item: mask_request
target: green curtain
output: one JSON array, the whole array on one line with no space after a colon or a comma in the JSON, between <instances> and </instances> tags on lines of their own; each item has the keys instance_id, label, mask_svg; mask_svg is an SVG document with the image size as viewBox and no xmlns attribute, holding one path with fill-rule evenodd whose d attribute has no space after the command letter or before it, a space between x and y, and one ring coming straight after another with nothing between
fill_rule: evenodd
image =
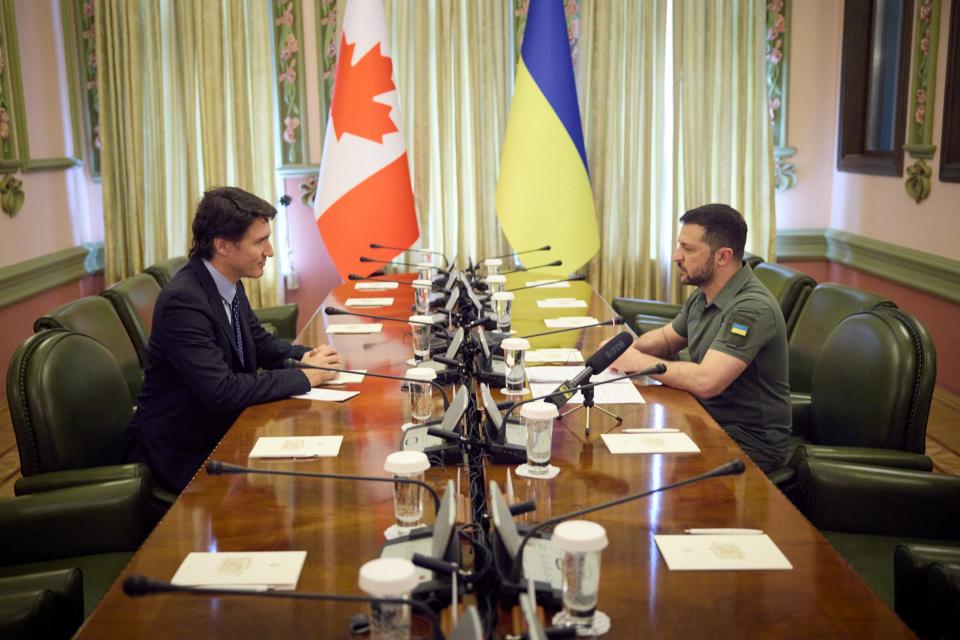
<instances>
[{"instance_id":1,"label":"green curtain","mask_svg":"<svg viewBox=\"0 0 960 640\"><path fill-rule=\"evenodd\" d=\"M271 16L268 0L211 0L171 3L160 0L98 0L95 7L101 107L101 129L106 278L109 283L134 274L156 261L188 251L193 211L204 189L230 184L245 189L273 203L276 199L274 152L275 148ZM251 302L256 307L276 304L279 298L277 261L271 260L263 278L244 283Z\"/></svg>"}]
</instances>

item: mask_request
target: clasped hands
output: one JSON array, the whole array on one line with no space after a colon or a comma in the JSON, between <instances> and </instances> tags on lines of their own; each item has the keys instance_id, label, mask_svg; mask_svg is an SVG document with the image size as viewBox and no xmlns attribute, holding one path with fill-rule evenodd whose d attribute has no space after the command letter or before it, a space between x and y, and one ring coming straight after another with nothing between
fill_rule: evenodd
<instances>
[{"instance_id":1,"label":"clasped hands","mask_svg":"<svg viewBox=\"0 0 960 640\"><path fill-rule=\"evenodd\" d=\"M332 347L328 345L322 345L313 349L303 356L301 361L305 364L316 366L336 368L342 368L342 365L339 353ZM335 372L311 369L304 369L302 370L307 377L311 385L315 387L328 382L336 378L338 374Z\"/></svg>"}]
</instances>

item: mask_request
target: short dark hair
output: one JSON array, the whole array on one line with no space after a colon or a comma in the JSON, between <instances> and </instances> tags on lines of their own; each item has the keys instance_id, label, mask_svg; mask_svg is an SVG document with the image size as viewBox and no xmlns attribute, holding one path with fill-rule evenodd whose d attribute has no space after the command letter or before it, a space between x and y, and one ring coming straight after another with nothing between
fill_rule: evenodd
<instances>
[{"instance_id":1,"label":"short dark hair","mask_svg":"<svg viewBox=\"0 0 960 640\"><path fill-rule=\"evenodd\" d=\"M206 191L198 205L192 225L193 239L190 256L197 256L209 260L214 254L214 239L219 237L234 242L241 240L249 228L258 218L270 222L276 215L276 208L257 196L235 187L218 187Z\"/></svg>"},{"instance_id":2,"label":"short dark hair","mask_svg":"<svg viewBox=\"0 0 960 640\"><path fill-rule=\"evenodd\" d=\"M704 238L714 252L723 247L731 247L735 258L742 261L743 257L748 229L742 215L735 209L725 204L708 204L687 211L680 218L680 223L701 225L704 229Z\"/></svg>"}]
</instances>

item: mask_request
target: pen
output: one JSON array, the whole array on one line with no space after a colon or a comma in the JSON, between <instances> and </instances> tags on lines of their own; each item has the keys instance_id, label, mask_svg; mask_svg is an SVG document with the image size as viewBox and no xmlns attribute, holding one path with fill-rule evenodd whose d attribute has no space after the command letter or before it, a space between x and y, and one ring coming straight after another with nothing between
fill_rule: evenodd
<instances>
[{"instance_id":1,"label":"pen","mask_svg":"<svg viewBox=\"0 0 960 640\"><path fill-rule=\"evenodd\" d=\"M758 529L734 528L694 528L690 529L686 529L685 533L689 535L762 535L764 532Z\"/></svg>"},{"instance_id":2,"label":"pen","mask_svg":"<svg viewBox=\"0 0 960 640\"><path fill-rule=\"evenodd\" d=\"M678 433L680 429L672 428L664 428L660 429L656 428L626 428L621 430L624 433L643 433L647 434L654 433Z\"/></svg>"}]
</instances>

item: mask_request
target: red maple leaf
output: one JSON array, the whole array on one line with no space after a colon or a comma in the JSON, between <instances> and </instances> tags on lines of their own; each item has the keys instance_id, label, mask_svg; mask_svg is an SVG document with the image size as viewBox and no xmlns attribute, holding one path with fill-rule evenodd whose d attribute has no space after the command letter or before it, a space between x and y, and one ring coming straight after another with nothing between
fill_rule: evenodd
<instances>
[{"instance_id":1,"label":"red maple leaf","mask_svg":"<svg viewBox=\"0 0 960 640\"><path fill-rule=\"evenodd\" d=\"M338 140L347 132L382 144L384 134L398 131L390 116L391 106L373 101L373 97L395 89L392 79L392 62L390 58L382 55L379 43L365 54L355 65L351 64L355 44L348 44L344 36L342 36L331 109L334 132Z\"/></svg>"}]
</instances>

